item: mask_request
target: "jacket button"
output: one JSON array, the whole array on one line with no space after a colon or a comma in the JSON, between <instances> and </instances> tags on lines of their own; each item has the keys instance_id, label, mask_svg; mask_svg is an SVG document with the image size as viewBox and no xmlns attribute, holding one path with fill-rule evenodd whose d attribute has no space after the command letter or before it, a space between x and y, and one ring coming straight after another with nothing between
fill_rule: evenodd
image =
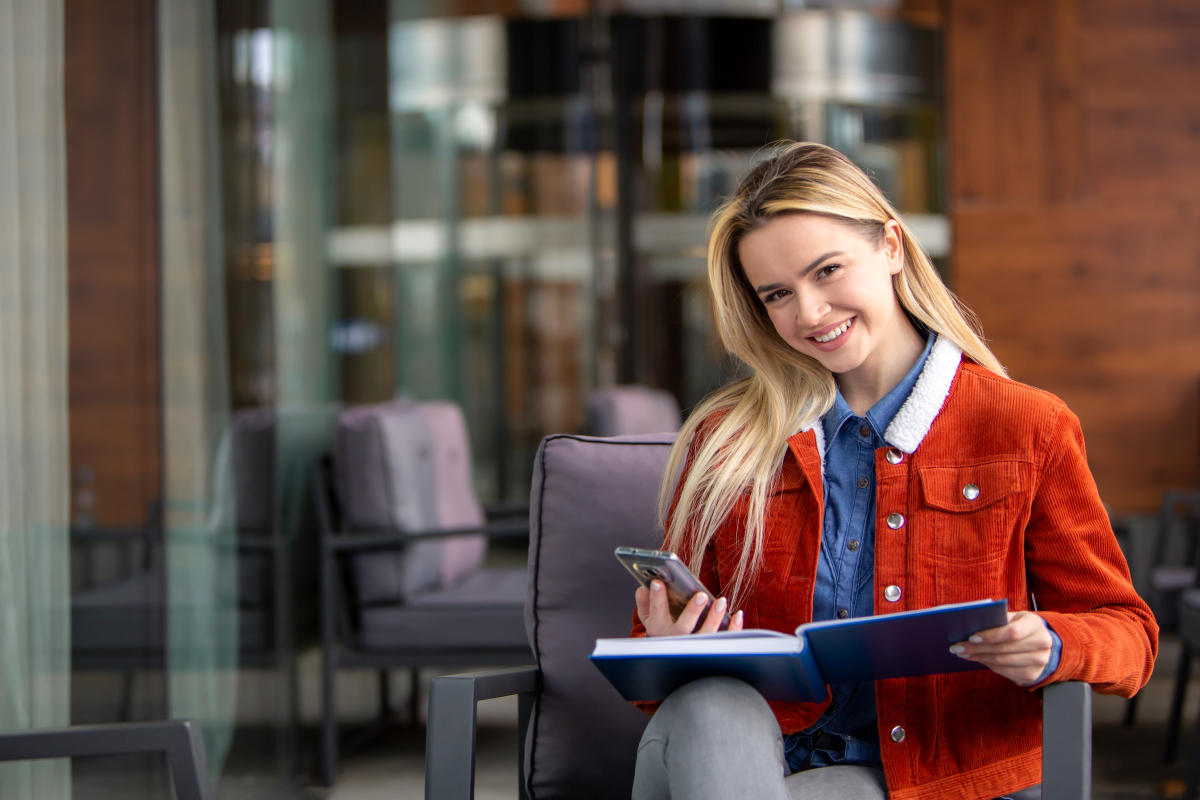
<instances>
[{"instance_id":1,"label":"jacket button","mask_svg":"<svg viewBox=\"0 0 1200 800\"><path fill-rule=\"evenodd\" d=\"M847 542L847 549L853 552L858 550L860 546L859 540L852 539Z\"/></svg>"},{"instance_id":2,"label":"jacket button","mask_svg":"<svg viewBox=\"0 0 1200 800\"><path fill-rule=\"evenodd\" d=\"M888 516L886 521L889 528L893 529L893 530L901 528L905 523L904 517L898 513L893 513Z\"/></svg>"},{"instance_id":3,"label":"jacket button","mask_svg":"<svg viewBox=\"0 0 1200 800\"><path fill-rule=\"evenodd\" d=\"M904 741L906 733L903 727L899 726L895 726L891 731L891 739L896 743L900 743Z\"/></svg>"},{"instance_id":4,"label":"jacket button","mask_svg":"<svg viewBox=\"0 0 1200 800\"><path fill-rule=\"evenodd\" d=\"M870 436L871 430L867 425L861 425L859 431L860 435L865 438Z\"/></svg>"},{"instance_id":5,"label":"jacket button","mask_svg":"<svg viewBox=\"0 0 1200 800\"><path fill-rule=\"evenodd\" d=\"M845 619L849 617L848 609L839 609L837 613L837 619Z\"/></svg>"},{"instance_id":6,"label":"jacket button","mask_svg":"<svg viewBox=\"0 0 1200 800\"><path fill-rule=\"evenodd\" d=\"M895 448L891 448L886 453L886 460L893 465L901 463L903 460L904 456L903 452Z\"/></svg>"},{"instance_id":7,"label":"jacket button","mask_svg":"<svg viewBox=\"0 0 1200 800\"><path fill-rule=\"evenodd\" d=\"M893 585L889 585L884 590L884 596L887 601L892 602L897 602L900 598L902 593L900 587Z\"/></svg>"},{"instance_id":8,"label":"jacket button","mask_svg":"<svg viewBox=\"0 0 1200 800\"><path fill-rule=\"evenodd\" d=\"M963 495L967 500L972 501L976 499L980 494L980 490L978 486L974 484L967 484L962 491Z\"/></svg>"},{"instance_id":9,"label":"jacket button","mask_svg":"<svg viewBox=\"0 0 1200 800\"><path fill-rule=\"evenodd\" d=\"M869 479L865 477L860 477L857 482L858 487L861 489L865 489L869 484Z\"/></svg>"}]
</instances>

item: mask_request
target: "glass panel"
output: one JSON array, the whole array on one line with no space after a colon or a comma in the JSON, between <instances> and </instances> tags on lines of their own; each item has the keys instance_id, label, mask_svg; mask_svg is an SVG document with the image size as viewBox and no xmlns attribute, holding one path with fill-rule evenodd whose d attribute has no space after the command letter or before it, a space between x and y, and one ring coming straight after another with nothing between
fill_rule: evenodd
<instances>
[{"instance_id":1,"label":"glass panel","mask_svg":"<svg viewBox=\"0 0 1200 800\"><path fill-rule=\"evenodd\" d=\"M543 435L580 428L585 394L597 382L597 278L613 252L599 245L608 227L595 212L597 180L611 188L611 158L597 159L595 116L583 90L581 50L585 24L579 19L539 20L493 17L413 18L411 4L393 3L389 42L393 224L384 251L395 265L395 350L398 391L416 398L451 398L463 404L471 434L478 490L486 499L525 498L533 452ZM354 268L349 229L343 228L335 256L342 271Z\"/></svg>"},{"instance_id":2,"label":"glass panel","mask_svg":"<svg viewBox=\"0 0 1200 800\"><path fill-rule=\"evenodd\" d=\"M68 533L69 493L67 363L68 356L63 88L63 10L61 2L18 0L0 6L0 444L0 659L0 732L62 726L69 723L70 600ZM22 800L70 798L71 772L66 761L0 764L0 796Z\"/></svg>"},{"instance_id":3,"label":"glass panel","mask_svg":"<svg viewBox=\"0 0 1200 800\"><path fill-rule=\"evenodd\" d=\"M221 774L232 739L237 705L238 633L238 573L230 416L223 257L220 215L215 10L211 0L166 0L159 4L159 56L161 180L163 414L165 446L165 522L168 601L167 621L169 712L171 717L201 720L209 764L215 778Z\"/></svg>"}]
</instances>

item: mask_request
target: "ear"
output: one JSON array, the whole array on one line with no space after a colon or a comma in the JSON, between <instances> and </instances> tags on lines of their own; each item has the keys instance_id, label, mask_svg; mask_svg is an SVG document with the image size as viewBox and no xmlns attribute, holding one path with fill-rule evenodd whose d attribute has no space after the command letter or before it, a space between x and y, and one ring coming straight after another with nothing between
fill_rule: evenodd
<instances>
[{"instance_id":1,"label":"ear","mask_svg":"<svg viewBox=\"0 0 1200 800\"><path fill-rule=\"evenodd\" d=\"M891 218L885 224L883 239L881 250L888 262L888 267L890 275L898 275L904 268L904 234L898 222Z\"/></svg>"}]
</instances>

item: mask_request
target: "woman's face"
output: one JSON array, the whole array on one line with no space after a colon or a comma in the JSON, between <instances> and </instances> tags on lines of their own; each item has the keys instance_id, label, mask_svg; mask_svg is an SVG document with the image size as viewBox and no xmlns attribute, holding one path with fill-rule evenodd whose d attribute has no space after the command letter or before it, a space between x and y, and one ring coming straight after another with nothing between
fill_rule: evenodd
<instances>
[{"instance_id":1,"label":"woman's face","mask_svg":"<svg viewBox=\"0 0 1200 800\"><path fill-rule=\"evenodd\" d=\"M896 221L887 222L882 246L863 238L855 229L827 217L803 213L784 214L743 238L738 249L744 273L780 336L794 349L816 359L837 376L878 369L888 362L891 346L904 341L904 326L909 324L894 291L891 278L903 268L902 234Z\"/></svg>"}]
</instances>

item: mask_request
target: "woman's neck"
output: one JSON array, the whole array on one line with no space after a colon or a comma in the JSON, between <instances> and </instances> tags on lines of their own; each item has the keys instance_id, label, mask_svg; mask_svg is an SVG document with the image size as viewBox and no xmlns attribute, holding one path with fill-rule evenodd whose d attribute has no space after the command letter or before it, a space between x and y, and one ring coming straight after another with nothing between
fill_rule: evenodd
<instances>
[{"instance_id":1,"label":"woman's neck","mask_svg":"<svg viewBox=\"0 0 1200 800\"><path fill-rule=\"evenodd\" d=\"M908 319L907 315L900 311L897 317L893 335L888 336L863 364L850 372L834 375L843 397L855 415L863 416L903 379L924 351L926 341Z\"/></svg>"}]
</instances>

